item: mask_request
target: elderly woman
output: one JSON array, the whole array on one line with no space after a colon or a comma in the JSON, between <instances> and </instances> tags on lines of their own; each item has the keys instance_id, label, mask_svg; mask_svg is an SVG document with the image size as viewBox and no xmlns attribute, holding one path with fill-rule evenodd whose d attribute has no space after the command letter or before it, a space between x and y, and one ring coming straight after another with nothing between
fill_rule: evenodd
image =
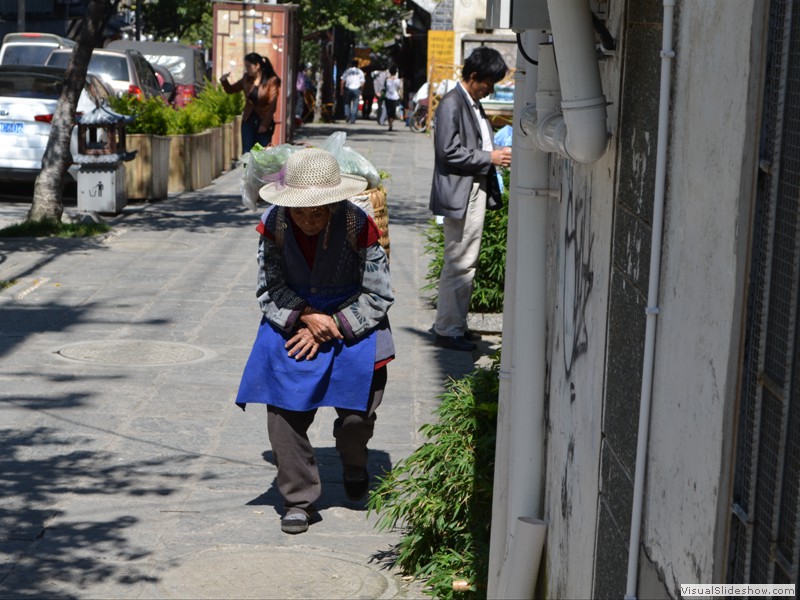
<instances>
[{"instance_id":1,"label":"elderly woman","mask_svg":"<svg viewBox=\"0 0 800 600\"><path fill-rule=\"evenodd\" d=\"M269 438L278 467L277 486L284 499L285 514L280 524L284 533L304 533L317 514L313 503L321 494L320 476L307 432L319 407L334 407L337 413L333 434L343 467L343 482L347 498L355 502L365 497L369 487L367 443L374 433L375 412L381 401L387 377L386 364L394 358L394 347L386 312L393 303L387 256L378 242L380 232L372 219L347 199L365 190L367 182L359 177L341 174L337 160L322 149L303 149L289 156L280 180L264 186L259 195L273 205L264 213L258 228L261 235L258 253L259 264L257 294L263 316L254 346L244 371L236 402L243 408L246 403L267 403Z\"/></svg>"}]
</instances>

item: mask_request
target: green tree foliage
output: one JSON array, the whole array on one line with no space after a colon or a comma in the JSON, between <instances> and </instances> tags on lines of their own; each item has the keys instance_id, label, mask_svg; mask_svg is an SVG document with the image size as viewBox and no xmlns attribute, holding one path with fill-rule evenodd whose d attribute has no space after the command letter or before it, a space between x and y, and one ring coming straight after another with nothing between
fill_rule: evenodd
<instances>
[{"instance_id":1,"label":"green tree foliage","mask_svg":"<svg viewBox=\"0 0 800 600\"><path fill-rule=\"evenodd\" d=\"M142 4L143 13L142 18L144 31L154 36L156 40L161 40L176 36L184 43L191 44L196 44L198 39L202 39L205 45L210 45L212 41L212 22L213 4L205 0L159 0L153 3Z\"/></svg>"},{"instance_id":2,"label":"green tree foliage","mask_svg":"<svg viewBox=\"0 0 800 600\"><path fill-rule=\"evenodd\" d=\"M307 0L291 1L281 0L281 4L296 4L300 6L301 34L305 36L339 26L353 33L357 43L368 46L377 52L381 50L386 42L394 38L400 29L400 18L405 9L391 0ZM195 44L201 39L206 47L211 47L213 32L213 3L203 0L158 0L158 2L143 4L143 29L157 39L165 39L177 36L184 44ZM315 46L319 43L312 40L311 45ZM318 51L311 56L318 57Z\"/></svg>"},{"instance_id":3,"label":"green tree foliage","mask_svg":"<svg viewBox=\"0 0 800 600\"><path fill-rule=\"evenodd\" d=\"M400 18L405 9L403 5L397 5L391 0L298 0L290 3L299 5L303 34L307 35L319 31L325 31L338 26L355 34L356 42L371 47L374 51L382 50L384 42L392 39L400 30Z\"/></svg>"}]
</instances>

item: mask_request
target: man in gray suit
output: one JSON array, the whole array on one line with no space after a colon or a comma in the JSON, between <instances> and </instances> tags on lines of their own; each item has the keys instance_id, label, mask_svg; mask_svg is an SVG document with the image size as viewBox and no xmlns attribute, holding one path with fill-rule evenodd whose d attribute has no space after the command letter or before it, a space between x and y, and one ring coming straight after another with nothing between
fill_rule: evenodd
<instances>
[{"instance_id":1,"label":"man in gray suit","mask_svg":"<svg viewBox=\"0 0 800 600\"><path fill-rule=\"evenodd\" d=\"M508 167L511 162L511 148L493 148L491 126L479 101L492 92L495 84L505 77L508 69L500 53L488 47L478 47L468 56L462 69L462 81L442 98L435 113L434 124L435 165L430 203L430 207L435 215L443 217L445 246L443 266L438 288L437 314L434 329L436 345L453 350L472 351L478 346L471 340L475 337L467 328L467 318L478 259L486 209L500 208L501 202L496 167Z\"/></svg>"}]
</instances>

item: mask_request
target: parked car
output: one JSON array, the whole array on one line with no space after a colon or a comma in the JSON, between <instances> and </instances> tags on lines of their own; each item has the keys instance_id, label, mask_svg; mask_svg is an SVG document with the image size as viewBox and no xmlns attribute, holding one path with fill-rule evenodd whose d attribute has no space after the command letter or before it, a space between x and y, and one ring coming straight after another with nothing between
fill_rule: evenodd
<instances>
[{"instance_id":1,"label":"parked car","mask_svg":"<svg viewBox=\"0 0 800 600\"><path fill-rule=\"evenodd\" d=\"M0 181L33 181L41 170L41 163L50 133L52 120L65 78L66 68L32 65L0 65ZM107 101L113 96L113 92L97 75L87 74L84 87L80 95L77 107L77 113L89 112L96 106L96 102ZM70 149L73 155L77 153L77 127L72 134Z\"/></svg>"},{"instance_id":2,"label":"parked car","mask_svg":"<svg viewBox=\"0 0 800 600\"><path fill-rule=\"evenodd\" d=\"M119 96L127 93L142 99L153 97L161 97L167 100L168 95L162 91L153 68L139 52L132 50L120 51L100 49L94 49L89 63L88 72L98 75L112 87ZM71 57L71 50L53 50L46 61L47 65L66 68Z\"/></svg>"},{"instance_id":3,"label":"parked car","mask_svg":"<svg viewBox=\"0 0 800 600\"><path fill-rule=\"evenodd\" d=\"M205 85L205 77L206 69L204 56L201 50L186 45L164 42L153 42L129 40L115 40L107 44L106 49L125 50L136 50L142 53L149 62L155 66L164 66L172 73L176 88L175 105L183 106L197 95Z\"/></svg>"},{"instance_id":4,"label":"parked car","mask_svg":"<svg viewBox=\"0 0 800 600\"><path fill-rule=\"evenodd\" d=\"M176 87L173 75L166 67L159 65L150 64L155 72L160 88L165 99L170 104L175 104L176 95Z\"/></svg>"},{"instance_id":5,"label":"parked car","mask_svg":"<svg viewBox=\"0 0 800 600\"><path fill-rule=\"evenodd\" d=\"M52 50L57 49L71 49L76 45L75 41L53 34L45 33L26 32L22 33L9 33L4 36L2 46L0 46L0 65L14 64L33 65L44 65Z\"/></svg>"}]
</instances>

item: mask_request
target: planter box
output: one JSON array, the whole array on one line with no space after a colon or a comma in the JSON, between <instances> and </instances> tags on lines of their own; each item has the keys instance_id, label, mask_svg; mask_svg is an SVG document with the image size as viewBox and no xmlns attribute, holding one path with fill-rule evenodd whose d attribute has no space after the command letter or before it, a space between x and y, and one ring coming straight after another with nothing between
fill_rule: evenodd
<instances>
[{"instance_id":1,"label":"planter box","mask_svg":"<svg viewBox=\"0 0 800 600\"><path fill-rule=\"evenodd\" d=\"M241 136L242 116L238 115L233 122L233 159L239 159L242 155L242 141Z\"/></svg>"},{"instance_id":2,"label":"planter box","mask_svg":"<svg viewBox=\"0 0 800 600\"><path fill-rule=\"evenodd\" d=\"M168 191L173 192L193 191L205 187L213 181L213 159L212 136L210 130L195 134L170 135L171 141Z\"/></svg>"},{"instance_id":3,"label":"planter box","mask_svg":"<svg viewBox=\"0 0 800 600\"><path fill-rule=\"evenodd\" d=\"M125 163L126 178L125 183L128 199L162 199L167 197L168 191L171 137L145 134L127 134L126 139L126 150L137 150L136 158Z\"/></svg>"},{"instance_id":4,"label":"planter box","mask_svg":"<svg viewBox=\"0 0 800 600\"><path fill-rule=\"evenodd\" d=\"M233 160L235 156L234 139L234 122L232 121L222 125L222 137L223 159L223 170L227 171L233 168Z\"/></svg>"},{"instance_id":5,"label":"planter box","mask_svg":"<svg viewBox=\"0 0 800 600\"><path fill-rule=\"evenodd\" d=\"M224 170L224 152L222 140L223 138L221 127L216 127L209 130L211 134L212 153L213 165L212 172L214 178L218 177Z\"/></svg>"}]
</instances>

